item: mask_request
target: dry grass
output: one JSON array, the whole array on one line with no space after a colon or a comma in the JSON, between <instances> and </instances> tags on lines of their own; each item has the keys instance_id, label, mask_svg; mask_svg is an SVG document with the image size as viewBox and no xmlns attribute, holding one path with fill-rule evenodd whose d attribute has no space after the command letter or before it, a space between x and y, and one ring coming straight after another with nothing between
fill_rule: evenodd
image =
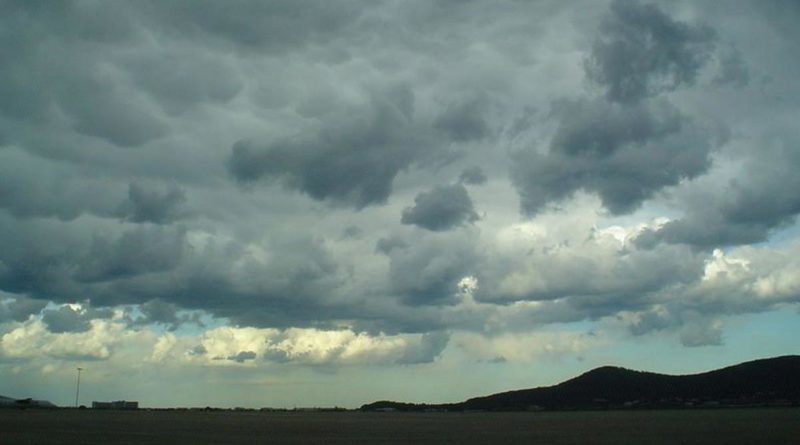
<instances>
[{"instance_id":1,"label":"dry grass","mask_svg":"<svg viewBox=\"0 0 800 445\"><path fill-rule=\"evenodd\" d=\"M252 412L112 411L70 410L0 410L0 443L16 445L37 444L189 444L194 445L211 444L230 445L252 443L277 444L382 444L386 443L441 444L505 444L516 442L527 444L754 444L797 444L800 437L800 409L744 409L738 410L632 411L541 413L434 413L286 412L270 413Z\"/></svg>"}]
</instances>

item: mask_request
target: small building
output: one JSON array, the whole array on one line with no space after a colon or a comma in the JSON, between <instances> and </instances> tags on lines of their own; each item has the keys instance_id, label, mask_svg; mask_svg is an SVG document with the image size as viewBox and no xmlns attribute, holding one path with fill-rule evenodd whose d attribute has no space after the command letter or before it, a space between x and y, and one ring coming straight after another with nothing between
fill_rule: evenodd
<instances>
[{"instance_id":1,"label":"small building","mask_svg":"<svg viewBox=\"0 0 800 445\"><path fill-rule=\"evenodd\" d=\"M101 409L124 410L133 410L138 409L138 401L128 401L120 400L122 401L104 402L92 401L92 409Z\"/></svg>"}]
</instances>

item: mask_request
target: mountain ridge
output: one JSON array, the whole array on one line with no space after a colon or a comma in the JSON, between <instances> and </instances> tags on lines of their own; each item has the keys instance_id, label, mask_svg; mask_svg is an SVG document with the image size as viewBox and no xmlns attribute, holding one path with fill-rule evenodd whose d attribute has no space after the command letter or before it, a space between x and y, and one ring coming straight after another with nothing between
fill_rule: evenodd
<instances>
[{"instance_id":1,"label":"mountain ridge","mask_svg":"<svg viewBox=\"0 0 800 445\"><path fill-rule=\"evenodd\" d=\"M382 411L386 410L407 411L437 410L456 411L480 410L491 411L551 410L626 408L683 408L687 407L797 405L800 401L800 355L788 355L755 360L695 374L673 375L628 369L616 366L604 366L596 368L552 386L507 391L468 399L462 402L441 404L420 404L384 401L363 405L361 409L367 411Z\"/></svg>"}]
</instances>

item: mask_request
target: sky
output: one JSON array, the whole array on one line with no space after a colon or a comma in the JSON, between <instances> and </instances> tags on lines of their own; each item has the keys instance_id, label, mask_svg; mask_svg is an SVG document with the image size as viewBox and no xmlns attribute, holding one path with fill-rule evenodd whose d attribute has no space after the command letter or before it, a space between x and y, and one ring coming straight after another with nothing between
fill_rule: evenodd
<instances>
[{"instance_id":1,"label":"sky","mask_svg":"<svg viewBox=\"0 0 800 445\"><path fill-rule=\"evenodd\" d=\"M501 391L554 384L603 364L683 375L765 357L800 353L800 165L799 2L787 0L742 1L522 0L21 1L3 0L0 34L0 394L74 404L77 368L82 367L80 400L138 400L141 406L352 407L382 399L416 402L450 402Z\"/></svg>"}]
</instances>

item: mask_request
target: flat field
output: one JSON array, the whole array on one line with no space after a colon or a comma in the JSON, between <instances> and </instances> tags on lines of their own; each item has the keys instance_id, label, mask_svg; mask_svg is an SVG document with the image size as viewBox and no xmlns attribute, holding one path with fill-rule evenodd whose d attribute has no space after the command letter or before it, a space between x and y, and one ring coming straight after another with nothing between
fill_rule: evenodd
<instances>
[{"instance_id":1,"label":"flat field","mask_svg":"<svg viewBox=\"0 0 800 445\"><path fill-rule=\"evenodd\" d=\"M159 444L180 445L225 444L404 444L495 444L514 443L537 444L768 444L800 444L800 408L775 409L726 409L708 410L503 413L372 413L350 412L250 412L146 411L38 410L0 410L0 443L4 445L53 444Z\"/></svg>"}]
</instances>

